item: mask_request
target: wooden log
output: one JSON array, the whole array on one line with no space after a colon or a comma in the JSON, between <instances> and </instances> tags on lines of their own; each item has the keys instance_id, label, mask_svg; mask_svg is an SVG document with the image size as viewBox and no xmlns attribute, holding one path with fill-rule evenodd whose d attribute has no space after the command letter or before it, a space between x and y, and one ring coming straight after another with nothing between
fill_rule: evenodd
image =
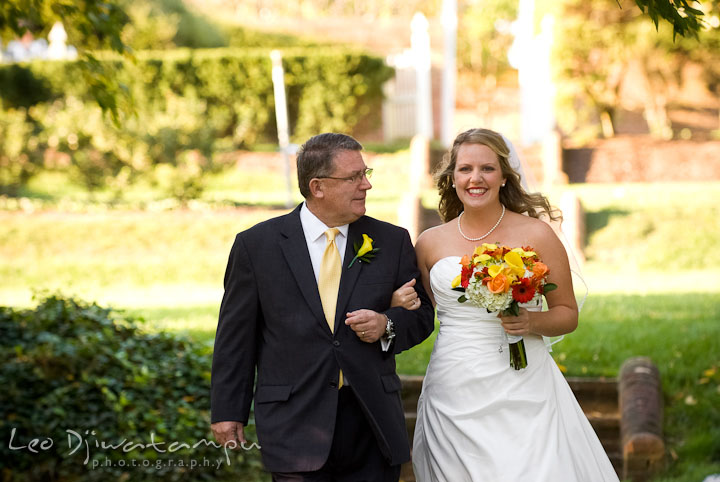
<instances>
[{"instance_id":1,"label":"wooden log","mask_svg":"<svg viewBox=\"0 0 720 482\"><path fill-rule=\"evenodd\" d=\"M627 359L620 371L619 396L619 406L621 417L621 442L623 449L623 478L635 481L646 481L663 468L665 449L662 433L663 412L661 382L658 369L647 356Z\"/></svg>"}]
</instances>

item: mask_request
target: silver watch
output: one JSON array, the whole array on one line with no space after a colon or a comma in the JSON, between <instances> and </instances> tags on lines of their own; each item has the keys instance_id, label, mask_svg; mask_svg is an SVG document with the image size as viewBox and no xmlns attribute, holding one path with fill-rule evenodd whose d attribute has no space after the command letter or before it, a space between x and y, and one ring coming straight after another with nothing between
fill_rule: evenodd
<instances>
[{"instance_id":1,"label":"silver watch","mask_svg":"<svg viewBox=\"0 0 720 482\"><path fill-rule=\"evenodd\" d=\"M392 341L396 335L394 329L394 324L392 320L386 315L385 315L387 320L385 334L387 341Z\"/></svg>"}]
</instances>

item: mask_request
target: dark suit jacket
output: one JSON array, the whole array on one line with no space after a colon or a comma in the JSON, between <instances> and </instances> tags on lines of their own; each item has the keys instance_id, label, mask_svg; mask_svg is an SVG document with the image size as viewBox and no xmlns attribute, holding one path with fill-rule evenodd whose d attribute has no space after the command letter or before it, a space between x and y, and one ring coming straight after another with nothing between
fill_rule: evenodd
<instances>
[{"instance_id":1,"label":"dark suit jacket","mask_svg":"<svg viewBox=\"0 0 720 482\"><path fill-rule=\"evenodd\" d=\"M434 329L434 310L421 285L413 246L406 230L365 216L350 225L338 298L334 335L330 330L324 317L321 302L300 220L299 207L290 213L261 223L237 235L231 251L225 277L225 287L214 348L211 395L212 421L237 421L247 424L257 374L254 396L255 424L265 466L271 472L296 472L318 470L327 459L332 441L337 408L339 368L350 381L375 433L382 451L392 466L409 460L409 446L400 395L401 384L396 369L394 355L423 341ZM394 321L396 337L388 353L383 352L379 343L364 343L344 322L347 312L364 308L387 314ZM389 307L393 291L412 278L417 278L416 287L423 305L415 311ZM355 252L353 246L365 233L371 237L379 251L371 263L356 262L348 269Z\"/></svg>"}]
</instances>

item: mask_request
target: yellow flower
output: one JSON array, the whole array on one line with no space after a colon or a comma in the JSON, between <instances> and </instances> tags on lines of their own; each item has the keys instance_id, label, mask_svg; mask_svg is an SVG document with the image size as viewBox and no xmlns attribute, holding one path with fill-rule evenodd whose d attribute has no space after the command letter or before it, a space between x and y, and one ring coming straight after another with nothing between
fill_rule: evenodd
<instances>
[{"instance_id":1,"label":"yellow flower","mask_svg":"<svg viewBox=\"0 0 720 482\"><path fill-rule=\"evenodd\" d=\"M455 288L461 285L461 275L457 275L452 281L451 286L451 288Z\"/></svg>"},{"instance_id":2,"label":"yellow flower","mask_svg":"<svg viewBox=\"0 0 720 482\"><path fill-rule=\"evenodd\" d=\"M503 272L504 267L501 265L491 265L488 269L488 274L493 278L494 278Z\"/></svg>"},{"instance_id":3,"label":"yellow flower","mask_svg":"<svg viewBox=\"0 0 720 482\"><path fill-rule=\"evenodd\" d=\"M497 249L497 245L496 244L484 243L482 244L482 248L483 252L485 250L493 251Z\"/></svg>"},{"instance_id":4,"label":"yellow flower","mask_svg":"<svg viewBox=\"0 0 720 482\"><path fill-rule=\"evenodd\" d=\"M514 251L510 251L505 255L504 260L508 264L511 273L517 276L521 276L525 273L525 268L521 257L518 253Z\"/></svg>"},{"instance_id":5,"label":"yellow flower","mask_svg":"<svg viewBox=\"0 0 720 482\"><path fill-rule=\"evenodd\" d=\"M358 241L354 243L354 248L357 252L348 266L350 269L354 263L358 260L362 262L370 263L370 261L375 255L375 253L379 251L379 248L374 248L372 244L374 240L366 234L362 234L363 239L361 245Z\"/></svg>"},{"instance_id":6,"label":"yellow flower","mask_svg":"<svg viewBox=\"0 0 720 482\"><path fill-rule=\"evenodd\" d=\"M371 251L373 248L372 244L373 240L366 234L362 234L363 238L363 243L356 255L356 257L361 257L365 254Z\"/></svg>"},{"instance_id":7,"label":"yellow flower","mask_svg":"<svg viewBox=\"0 0 720 482\"><path fill-rule=\"evenodd\" d=\"M486 254L482 254L478 255L474 258L476 262L483 263L487 262L488 260L492 259L492 257Z\"/></svg>"},{"instance_id":8,"label":"yellow flower","mask_svg":"<svg viewBox=\"0 0 720 482\"><path fill-rule=\"evenodd\" d=\"M511 252L514 252L518 254L522 257L525 258L529 258L534 256L537 254L533 251L526 251L522 248L520 247L516 247L511 250Z\"/></svg>"}]
</instances>

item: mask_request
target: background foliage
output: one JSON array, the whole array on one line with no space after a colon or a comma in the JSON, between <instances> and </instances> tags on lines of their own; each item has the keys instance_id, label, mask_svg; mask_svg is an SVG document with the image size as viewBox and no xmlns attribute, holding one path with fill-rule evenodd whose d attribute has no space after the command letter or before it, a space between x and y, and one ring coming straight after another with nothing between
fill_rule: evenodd
<instances>
[{"instance_id":1,"label":"background foliage","mask_svg":"<svg viewBox=\"0 0 720 482\"><path fill-rule=\"evenodd\" d=\"M683 68L693 62L701 71L705 86L712 92L719 93L720 35L719 8L717 2L704 2L707 20L697 33L697 37L677 37L667 25L660 24L658 30L636 9L627 4L620 8L615 0L564 0L560 2L544 2L544 8L557 18L553 49L554 75L557 88L556 112L559 128L567 136L585 140L600 136L612 136L616 127L617 113L622 107L621 89L629 87L643 91L642 111L652 135L663 138L671 138L678 135L673 131L668 112L669 108L678 103L677 93L683 86ZM631 69L639 73L640 85L622 85ZM606 115L610 124L604 128L599 120Z\"/></svg>"},{"instance_id":2,"label":"background foliage","mask_svg":"<svg viewBox=\"0 0 720 482\"><path fill-rule=\"evenodd\" d=\"M3 402L0 406L0 432L9 435L15 429L14 450L7 443L0 446L0 468L6 481L37 480L155 480L229 480L247 476L247 470L260 466L258 450L231 452L226 460L224 450L200 442L213 440L209 430L209 379L210 353L206 346L194 344L188 339L164 333L145 333L132 318L121 318L109 309L71 299L48 296L33 311L0 307L0 333L4 342L0 346L0 382L4 388ZM53 439L54 445L49 449L33 453L16 447L26 447L32 438ZM104 449L95 445L96 441L116 446L126 441L147 446L154 440L157 448L140 446L132 450ZM178 467L182 459L186 463L212 461L212 467ZM189 445L176 450L170 449L173 442ZM69 442L67 429L77 433Z\"/></svg>"},{"instance_id":3,"label":"background foliage","mask_svg":"<svg viewBox=\"0 0 720 482\"><path fill-rule=\"evenodd\" d=\"M77 62L34 62L29 64L0 66L0 89L3 107L0 114L0 191L14 193L41 169L66 169L90 191L110 185L119 194L140 177L153 178L166 183L167 194L183 200L197 197L205 186L203 176L220 170L226 165L219 153L277 139L269 49L213 49L209 50L177 50L139 54L135 63L110 57L102 62L112 64L120 82L127 86L137 105L136 114L118 126L111 124L94 104L93 95L84 83L77 81L81 67ZM393 73L381 60L352 49L288 49L284 55L291 132L298 143L317 132L332 131L350 132L361 122L377 122L383 82ZM29 84L34 95L25 95Z\"/></svg>"}]
</instances>

